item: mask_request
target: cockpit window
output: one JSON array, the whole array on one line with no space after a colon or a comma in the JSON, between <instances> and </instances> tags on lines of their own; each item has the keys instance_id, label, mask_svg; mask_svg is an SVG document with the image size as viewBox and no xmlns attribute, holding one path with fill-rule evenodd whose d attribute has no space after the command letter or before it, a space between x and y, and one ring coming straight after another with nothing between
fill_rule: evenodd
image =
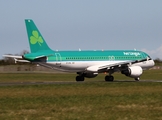
<instances>
[{"instance_id":1,"label":"cockpit window","mask_svg":"<svg viewBox=\"0 0 162 120\"><path fill-rule=\"evenodd\" d=\"M148 58L151 59L151 58L148 54Z\"/></svg>"}]
</instances>

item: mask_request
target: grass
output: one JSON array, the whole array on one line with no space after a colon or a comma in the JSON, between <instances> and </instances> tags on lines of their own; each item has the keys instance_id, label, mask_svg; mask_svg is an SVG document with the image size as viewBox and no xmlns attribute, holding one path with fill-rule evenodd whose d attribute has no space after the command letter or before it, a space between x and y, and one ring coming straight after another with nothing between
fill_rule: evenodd
<instances>
[{"instance_id":1,"label":"grass","mask_svg":"<svg viewBox=\"0 0 162 120\"><path fill-rule=\"evenodd\" d=\"M87 82L89 83L79 84L81 83L75 84L53 85L42 85L22 86L0 87L0 101L1 105L0 110L0 118L3 119L12 119L10 120L25 119L34 120L38 119L65 120L65 119L70 120L80 120L91 119L98 120L109 119L113 120L119 119L123 120L132 119L136 120L145 119L143 120L162 119L162 85L159 83L155 83L123 82L115 83L97 82Z\"/></svg>"},{"instance_id":2,"label":"grass","mask_svg":"<svg viewBox=\"0 0 162 120\"><path fill-rule=\"evenodd\" d=\"M105 82L101 79L105 76L102 74L96 78L92 79L85 79L91 82L81 82L73 84L62 84L40 85L32 85L4 86L0 86L0 119L7 120L85 120L89 119L98 120L129 120L127 119L136 120L158 120L162 119L162 83L144 82ZM45 81L43 80L52 81L74 81L75 74L37 74L39 73L29 74L24 73L18 74L9 74L0 74L0 82L8 81L6 82L28 81L32 80L37 81ZM147 80L161 80L161 71L157 70L151 70L149 71L145 71L141 78L142 80L146 79ZM131 78L127 78L124 76L122 76L118 73L114 74L116 80L131 80Z\"/></svg>"}]
</instances>

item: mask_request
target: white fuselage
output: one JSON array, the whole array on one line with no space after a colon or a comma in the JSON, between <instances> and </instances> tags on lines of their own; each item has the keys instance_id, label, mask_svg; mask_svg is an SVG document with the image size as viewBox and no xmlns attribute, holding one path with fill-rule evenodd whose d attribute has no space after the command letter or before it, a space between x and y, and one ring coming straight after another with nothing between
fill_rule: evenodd
<instances>
[{"instance_id":1,"label":"white fuselage","mask_svg":"<svg viewBox=\"0 0 162 120\"><path fill-rule=\"evenodd\" d=\"M37 64L39 64L46 67L53 69L64 71L71 72L76 72L85 71L87 67L88 68L89 66L100 65L112 65L114 64L126 62L127 61L67 61L63 62L65 61L59 61L61 62L54 61L56 62L39 63ZM133 64L128 65L131 66L140 66L143 70L148 69L154 66L154 61L152 60L148 60L146 61L140 62Z\"/></svg>"}]
</instances>

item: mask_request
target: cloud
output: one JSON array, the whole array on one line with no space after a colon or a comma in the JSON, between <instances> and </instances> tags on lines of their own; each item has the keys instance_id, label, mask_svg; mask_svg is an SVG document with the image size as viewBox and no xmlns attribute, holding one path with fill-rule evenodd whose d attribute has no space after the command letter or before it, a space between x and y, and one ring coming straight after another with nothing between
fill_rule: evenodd
<instances>
[{"instance_id":1,"label":"cloud","mask_svg":"<svg viewBox=\"0 0 162 120\"><path fill-rule=\"evenodd\" d=\"M160 47L154 50L149 50L144 48L144 49L141 50L145 52L148 54L154 59L158 58L162 59L162 44Z\"/></svg>"}]
</instances>

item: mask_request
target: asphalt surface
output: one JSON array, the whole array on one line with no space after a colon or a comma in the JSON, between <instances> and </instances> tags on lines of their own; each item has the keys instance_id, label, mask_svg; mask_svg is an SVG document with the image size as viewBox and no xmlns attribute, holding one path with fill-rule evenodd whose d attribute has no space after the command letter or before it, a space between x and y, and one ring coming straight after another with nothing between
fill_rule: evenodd
<instances>
[{"instance_id":1,"label":"asphalt surface","mask_svg":"<svg viewBox=\"0 0 162 120\"><path fill-rule=\"evenodd\" d=\"M97 82L113 83L116 82L114 83L119 82L150 82L161 83L162 81L162 80L143 80L139 81L129 80L116 80L112 82L98 81L86 81L82 82L70 81L51 81L37 82L2 82L1 81L0 86L8 86L23 85L43 85L58 84L83 84Z\"/></svg>"}]
</instances>

